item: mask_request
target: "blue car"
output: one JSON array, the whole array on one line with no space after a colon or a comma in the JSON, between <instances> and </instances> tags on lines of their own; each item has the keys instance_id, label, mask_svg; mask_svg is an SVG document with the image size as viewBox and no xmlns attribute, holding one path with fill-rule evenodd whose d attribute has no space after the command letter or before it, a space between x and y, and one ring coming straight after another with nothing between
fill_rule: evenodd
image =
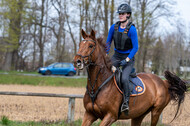
<instances>
[{"instance_id":1,"label":"blue car","mask_svg":"<svg viewBox=\"0 0 190 126\"><path fill-rule=\"evenodd\" d=\"M72 63L54 63L46 67L42 67L38 69L38 73L41 73L43 75L52 75L50 74L59 75L63 75L72 76L76 74L76 69L73 65Z\"/></svg>"}]
</instances>

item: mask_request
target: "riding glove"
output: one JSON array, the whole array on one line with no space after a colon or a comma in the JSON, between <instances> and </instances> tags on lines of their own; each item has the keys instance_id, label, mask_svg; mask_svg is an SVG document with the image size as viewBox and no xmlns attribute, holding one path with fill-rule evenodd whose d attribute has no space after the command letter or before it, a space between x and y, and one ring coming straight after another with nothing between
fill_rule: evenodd
<instances>
[{"instance_id":1,"label":"riding glove","mask_svg":"<svg viewBox=\"0 0 190 126\"><path fill-rule=\"evenodd\" d=\"M120 64L122 66L126 65L129 61L126 60L128 59L125 59L121 61Z\"/></svg>"},{"instance_id":2,"label":"riding glove","mask_svg":"<svg viewBox=\"0 0 190 126\"><path fill-rule=\"evenodd\" d=\"M120 64L122 66L126 65L127 63L126 59L125 59L121 61Z\"/></svg>"}]
</instances>

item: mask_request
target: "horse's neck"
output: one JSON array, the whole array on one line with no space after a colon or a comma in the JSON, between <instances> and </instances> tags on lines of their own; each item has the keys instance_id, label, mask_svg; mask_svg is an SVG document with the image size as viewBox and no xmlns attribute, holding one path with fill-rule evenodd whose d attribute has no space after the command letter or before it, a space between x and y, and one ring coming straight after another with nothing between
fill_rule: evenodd
<instances>
[{"instance_id":1,"label":"horse's neck","mask_svg":"<svg viewBox=\"0 0 190 126\"><path fill-rule=\"evenodd\" d=\"M105 65L106 64L100 64L102 65L89 66L88 73L89 74L88 77L88 86L90 90L92 84L93 85L94 83L94 88L95 90L110 76L111 76L112 73L111 72Z\"/></svg>"}]
</instances>

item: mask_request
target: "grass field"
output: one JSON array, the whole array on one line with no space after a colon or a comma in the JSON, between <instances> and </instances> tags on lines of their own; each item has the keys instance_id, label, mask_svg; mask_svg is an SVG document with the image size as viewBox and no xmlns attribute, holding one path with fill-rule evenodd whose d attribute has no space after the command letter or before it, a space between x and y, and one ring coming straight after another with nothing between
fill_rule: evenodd
<instances>
[{"instance_id":1,"label":"grass field","mask_svg":"<svg viewBox=\"0 0 190 126\"><path fill-rule=\"evenodd\" d=\"M0 126L69 126L71 125L76 126L80 126L82 121L80 120L78 120L71 124L66 123L65 121L53 122L44 122L46 121L42 122L36 122L32 121L26 122L13 121L9 120L6 116L2 116L0 122Z\"/></svg>"},{"instance_id":2,"label":"grass field","mask_svg":"<svg viewBox=\"0 0 190 126\"><path fill-rule=\"evenodd\" d=\"M65 121L51 122L33 122L35 121L25 122L13 121L9 120L6 116L2 116L0 122L0 126L81 126L82 122L82 120L81 119L74 121L76 122L70 123L70 124ZM130 126L130 124L129 123L117 122L111 125L114 126ZM149 126L150 124L150 122L144 122L143 121L142 126ZM101 121L98 121L92 124L94 125L91 126L99 126L100 122ZM165 126L167 125L161 124L156 125L159 126Z\"/></svg>"},{"instance_id":3,"label":"grass field","mask_svg":"<svg viewBox=\"0 0 190 126\"><path fill-rule=\"evenodd\" d=\"M34 72L20 71L10 71L8 72L0 70L0 73L13 74L39 74L39 73L34 71Z\"/></svg>"},{"instance_id":4,"label":"grass field","mask_svg":"<svg viewBox=\"0 0 190 126\"><path fill-rule=\"evenodd\" d=\"M1 74L0 77L0 84L16 84L27 85L31 85L48 86L55 86L72 87L85 87L87 80L86 78L70 78L54 77L46 76L42 77L38 76L26 76L13 73L9 73L11 74Z\"/></svg>"}]
</instances>

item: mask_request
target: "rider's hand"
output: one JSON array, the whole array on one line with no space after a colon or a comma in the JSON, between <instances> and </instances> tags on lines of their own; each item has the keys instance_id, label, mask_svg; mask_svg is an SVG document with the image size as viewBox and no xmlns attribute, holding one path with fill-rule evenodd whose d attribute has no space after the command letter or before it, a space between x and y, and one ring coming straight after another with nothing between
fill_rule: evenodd
<instances>
[{"instance_id":1,"label":"rider's hand","mask_svg":"<svg viewBox=\"0 0 190 126\"><path fill-rule=\"evenodd\" d=\"M127 58L121 61L120 64L122 66L126 65L129 61L130 60L127 56Z\"/></svg>"},{"instance_id":2,"label":"rider's hand","mask_svg":"<svg viewBox=\"0 0 190 126\"><path fill-rule=\"evenodd\" d=\"M127 63L126 59L125 59L121 61L120 64L122 66L126 65Z\"/></svg>"},{"instance_id":3,"label":"rider's hand","mask_svg":"<svg viewBox=\"0 0 190 126\"><path fill-rule=\"evenodd\" d=\"M116 71L116 67L114 66L113 65L111 69L113 73Z\"/></svg>"}]
</instances>

